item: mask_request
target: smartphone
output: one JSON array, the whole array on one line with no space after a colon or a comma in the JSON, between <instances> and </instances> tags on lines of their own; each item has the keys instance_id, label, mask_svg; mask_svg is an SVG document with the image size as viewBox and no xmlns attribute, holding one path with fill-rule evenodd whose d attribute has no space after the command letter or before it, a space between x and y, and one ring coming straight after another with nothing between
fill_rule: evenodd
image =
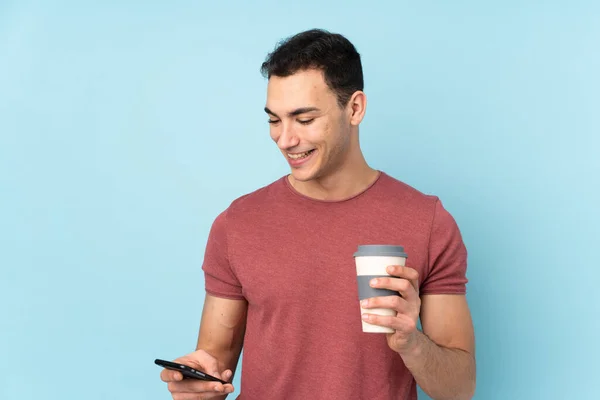
<instances>
[{"instance_id":1,"label":"smartphone","mask_svg":"<svg viewBox=\"0 0 600 400\"><path fill-rule=\"evenodd\" d=\"M215 377L185 365L181 364L160 359L155 359L155 364L168 369L178 371L186 378L199 379L199 380L219 382L223 384L229 383Z\"/></svg>"}]
</instances>

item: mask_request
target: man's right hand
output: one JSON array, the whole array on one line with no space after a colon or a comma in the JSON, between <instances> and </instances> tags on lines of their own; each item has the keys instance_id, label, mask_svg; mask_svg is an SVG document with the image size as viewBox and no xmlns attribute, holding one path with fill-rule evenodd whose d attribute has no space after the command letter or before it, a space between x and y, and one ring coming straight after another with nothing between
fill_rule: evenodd
<instances>
[{"instance_id":1,"label":"man's right hand","mask_svg":"<svg viewBox=\"0 0 600 400\"><path fill-rule=\"evenodd\" d=\"M233 385L229 383L224 385L219 382L213 382L194 379L184 379L181 373L173 370L163 369L160 376L162 380L168 384L168 389L171 393L174 400L204 400L222 396L234 391ZM217 359L212 356L203 350L198 350L173 361L175 362L186 365L227 382L232 376L232 370L226 370L221 373L219 370Z\"/></svg>"}]
</instances>

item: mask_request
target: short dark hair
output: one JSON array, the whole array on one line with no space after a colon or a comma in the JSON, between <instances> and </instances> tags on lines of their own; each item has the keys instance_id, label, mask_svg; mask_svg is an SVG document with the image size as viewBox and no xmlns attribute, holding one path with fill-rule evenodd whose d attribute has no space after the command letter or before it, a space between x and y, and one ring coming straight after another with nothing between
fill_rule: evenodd
<instances>
[{"instance_id":1,"label":"short dark hair","mask_svg":"<svg viewBox=\"0 0 600 400\"><path fill-rule=\"evenodd\" d=\"M273 76L284 77L289 76L301 70L312 69L318 69L323 72L325 81L328 86L335 94L341 108L345 107L353 93L358 90L363 90L364 85L362 68L360 55L353 44L346 38L340 34L331 33L322 29L311 29L297 34L279 42L274 51L269 53L261 68L262 76L269 78Z\"/></svg>"}]
</instances>

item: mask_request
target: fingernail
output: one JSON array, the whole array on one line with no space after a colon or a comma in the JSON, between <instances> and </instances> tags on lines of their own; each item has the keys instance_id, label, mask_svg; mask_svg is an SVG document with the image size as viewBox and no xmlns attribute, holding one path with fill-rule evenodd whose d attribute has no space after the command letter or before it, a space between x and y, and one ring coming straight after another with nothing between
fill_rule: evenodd
<instances>
[{"instance_id":1,"label":"fingernail","mask_svg":"<svg viewBox=\"0 0 600 400\"><path fill-rule=\"evenodd\" d=\"M219 392L223 391L222 390L222 387L218 385L215 385L214 389Z\"/></svg>"},{"instance_id":2,"label":"fingernail","mask_svg":"<svg viewBox=\"0 0 600 400\"><path fill-rule=\"evenodd\" d=\"M364 299L366 300L362 300L361 303L361 305L364 307L368 305L368 300Z\"/></svg>"},{"instance_id":3,"label":"fingernail","mask_svg":"<svg viewBox=\"0 0 600 400\"><path fill-rule=\"evenodd\" d=\"M377 285L378 281L377 279L372 279L370 283L371 286L373 286Z\"/></svg>"},{"instance_id":4,"label":"fingernail","mask_svg":"<svg viewBox=\"0 0 600 400\"><path fill-rule=\"evenodd\" d=\"M394 272L394 268L393 266L389 266L388 265L387 270L389 273L393 273Z\"/></svg>"},{"instance_id":5,"label":"fingernail","mask_svg":"<svg viewBox=\"0 0 600 400\"><path fill-rule=\"evenodd\" d=\"M369 318L370 317L366 314L363 314L362 317L363 320L367 321Z\"/></svg>"}]
</instances>

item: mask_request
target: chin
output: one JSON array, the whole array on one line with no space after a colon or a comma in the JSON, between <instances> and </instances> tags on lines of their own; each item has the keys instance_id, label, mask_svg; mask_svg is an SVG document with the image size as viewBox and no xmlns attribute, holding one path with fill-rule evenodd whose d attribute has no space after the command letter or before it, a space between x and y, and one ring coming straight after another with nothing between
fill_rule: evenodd
<instances>
[{"instance_id":1,"label":"chin","mask_svg":"<svg viewBox=\"0 0 600 400\"><path fill-rule=\"evenodd\" d=\"M302 182L310 181L310 180L314 179L314 174L309 171L305 171L297 169L292 169L291 174L294 179L294 180Z\"/></svg>"},{"instance_id":2,"label":"chin","mask_svg":"<svg viewBox=\"0 0 600 400\"><path fill-rule=\"evenodd\" d=\"M311 166L311 168L292 168L291 173L292 177L297 181L302 182L306 182L316 180L323 176L322 171L317 165L315 166Z\"/></svg>"}]
</instances>

